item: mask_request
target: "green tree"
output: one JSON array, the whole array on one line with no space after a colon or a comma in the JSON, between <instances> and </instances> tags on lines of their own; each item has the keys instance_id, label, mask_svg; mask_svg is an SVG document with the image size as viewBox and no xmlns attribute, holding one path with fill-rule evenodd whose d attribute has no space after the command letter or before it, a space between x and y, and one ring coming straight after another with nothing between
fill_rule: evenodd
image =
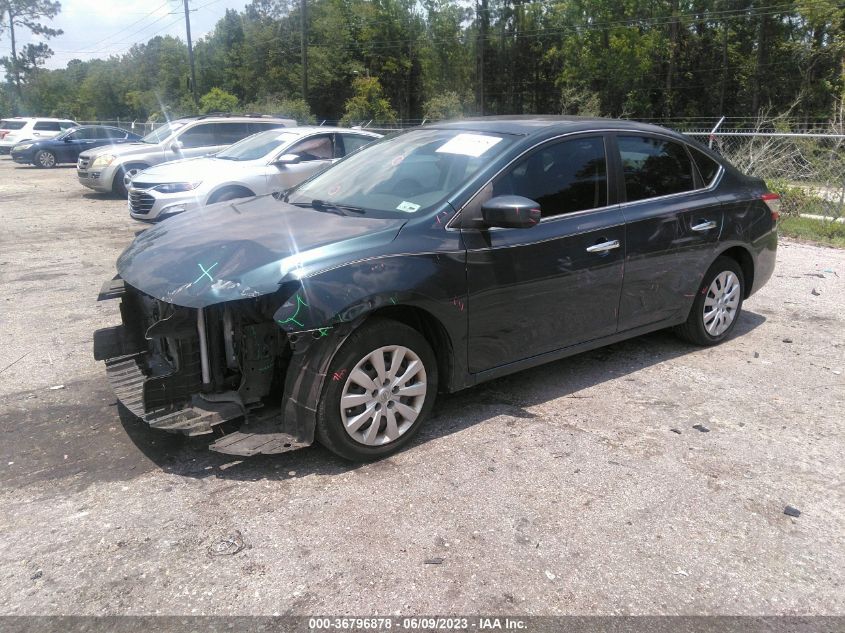
<instances>
[{"instance_id":1,"label":"green tree","mask_svg":"<svg viewBox=\"0 0 845 633\"><path fill-rule=\"evenodd\" d=\"M461 97L456 91L447 91L436 95L424 103L423 108L423 116L427 119L435 121L463 117L464 108Z\"/></svg>"},{"instance_id":2,"label":"green tree","mask_svg":"<svg viewBox=\"0 0 845 633\"><path fill-rule=\"evenodd\" d=\"M388 100L384 98L382 86L378 78L374 77L358 77L353 82L353 96L346 101L344 114L341 120L342 123L364 123L371 120L378 123L393 124L396 120L396 113Z\"/></svg>"},{"instance_id":3,"label":"green tree","mask_svg":"<svg viewBox=\"0 0 845 633\"><path fill-rule=\"evenodd\" d=\"M316 118L305 100L298 98L287 98L281 95L266 95L249 104L244 107L244 111L271 114L282 117L291 118L295 119L297 122L305 124L315 124Z\"/></svg>"},{"instance_id":4,"label":"green tree","mask_svg":"<svg viewBox=\"0 0 845 633\"><path fill-rule=\"evenodd\" d=\"M50 50L42 45L35 45L35 51L28 46L22 56L17 52L16 28L25 28L35 35L39 35L49 38L62 34L61 29L54 29L42 23L42 19L51 19L57 15L61 9L60 2L52 0L0 0L0 36L9 32L11 55L2 60L20 98L21 92L22 72L28 70L28 64L43 62L44 58L52 54Z\"/></svg>"},{"instance_id":5,"label":"green tree","mask_svg":"<svg viewBox=\"0 0 845 633\"><path fill-rule=\"evenodd\" d=\"M210 91L203 95L200 99L199 107L202 114L213 112L232 112L238 107L238 100L236 96L224 91L214 86Z\"/></svg>"}]
</instances>

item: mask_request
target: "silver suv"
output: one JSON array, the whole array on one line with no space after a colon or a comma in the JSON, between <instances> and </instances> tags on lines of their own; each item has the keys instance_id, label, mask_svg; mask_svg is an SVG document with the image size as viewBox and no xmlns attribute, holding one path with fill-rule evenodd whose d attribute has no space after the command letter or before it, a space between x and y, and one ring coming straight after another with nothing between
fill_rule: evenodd
<instances>
[{"instance_id":1,"label":"silver suv","mask_svg":"<svg viewBox=\"0 0 845 633\"><path fill-rule=\"evenodd\" d=\"M131 143L115 147L105 147L80 154L77 165L77 175L81 184L97 191L110 192L123 196L127 196L127 187L133 176L145 169L163 162L201 156L214 153L252 134L274 128L296 126L295 120L255 115L206 115L175 120L155 130L136 143Z\"/></svg>"}]
</instances>

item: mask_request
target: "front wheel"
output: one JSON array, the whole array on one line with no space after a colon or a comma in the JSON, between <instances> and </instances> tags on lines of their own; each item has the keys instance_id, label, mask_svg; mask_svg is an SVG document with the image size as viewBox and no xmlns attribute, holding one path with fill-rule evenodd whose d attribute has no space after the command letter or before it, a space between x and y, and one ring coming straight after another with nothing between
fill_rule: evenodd
<instances>
[{"instance_id":1,"label":"front wheel","mask_svg":"<svg viewBox=\"0 0 845 633\"><path fill-rule=\"evenodd\" d=\"M56 158L55 154L47 150L41 150L36 154L35 159L35 163L38 167L45 168L52 168L56 166Z\"/></svg>"},{"instance_id":2,"label":"front wheel","mask_svg":"<svg viewBox=\"0 0 845 633\"><path fill-rule=\"evenodd\" d=\"M745 282L741 267L734 259L727 257L718 257L705 275L686 322L677 328L678 334L683 338L697 345L708 346L718 344L728 336L735 326L741 310L745 293Z\"/></svg>"},{"instance_id":3,"label":"front wheel","mask_svg":"<svg viewBox=\"0 0 845 633\"><path fill-rule=\"evenodd\" d=\"M132 178L148 167L144 165L128 165L118 169L115 175L112 188L114 194L125 199L128 195L128 188L131 183Z\"/></svg>"},{"instance_id":4,"label":"front wheel","mask_svg":"<svg viewBox=\"0 0 845 633\"><path fill-rule=\"evenodd\" d=\"M435 399L438 380L436 359L430 346L421 334L407 325L389 319L374 319L355 331L344 343L332 361L318 409L317 422L317 436L321 444L340 456L353 461L367 461L380 458L399 450L407 444L429 414Z\"/></svg>"}]
</instances>

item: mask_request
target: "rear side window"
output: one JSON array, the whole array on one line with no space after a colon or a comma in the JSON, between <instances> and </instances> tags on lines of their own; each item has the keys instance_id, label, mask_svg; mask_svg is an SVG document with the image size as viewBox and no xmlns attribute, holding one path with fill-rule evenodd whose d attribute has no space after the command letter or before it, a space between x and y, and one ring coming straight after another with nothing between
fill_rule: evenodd
<instances>
[{"instance_id":1,"label":"rear side window","mask_svg":"<svg viewBox=\"0 0 845 633\"><path fill-rule=\"evenodd\" d=\"M0 129L15 130L21 129L25 126L26 122L25 121L3 120L0 123Z\"/></svg>"},{"instance_id":2,"label":"rear side window","mask_svg":"<svg viewBox=\"0 0 845 633\"><path fill-rule=\"evenodd\" d=\"M559 142L540 149L518 163L494 183L492 196L507 195L519 195L540 203L542 218L607 206L607 167L603 137L586 137Z\"/></svg>"},{"instance_id":3,"label":"rear side window","mask_svg":"<svg viewBox=\"0 0 845 633\"><path fill-rule=\"evenodd\" d=\"M53 131L58 132L63 129L58 121L38 121L34 124L33 129L37 131Z\"/></svg>"},{"instance_id":4,"label":"rear side window","mask_svg":"<svg viewBox=\"0 0 845 633\"><path fill-rule=\"evenodd\" d=\"M617 139L622 161L627 201L633 201L690 191L695 188L692 163L684 147L678 143L653 137L639 136L619 136Z\"/></svg>"},{"instance_id":5,"label":"rear side window","mask_svg":"<svg viewBox=\"0 0 845 633\"><path fill-rule=\"evenodd\" d=\"M247 122L227 122L225 123L219 123L215 124L215 145L230 145L243 139L251 134Z\"/></svg>"},{"instance_id":6,"label":"rear side window","mask_svg":"<svg viewBox=\"0 0 845 633\"><path fill-rule=\"evenodd\" d=\"M702 152L690 147L690 152L704 184L707 186L711 185L719 170L720 166L717 162Z\"/></svg>"}]
</instances>

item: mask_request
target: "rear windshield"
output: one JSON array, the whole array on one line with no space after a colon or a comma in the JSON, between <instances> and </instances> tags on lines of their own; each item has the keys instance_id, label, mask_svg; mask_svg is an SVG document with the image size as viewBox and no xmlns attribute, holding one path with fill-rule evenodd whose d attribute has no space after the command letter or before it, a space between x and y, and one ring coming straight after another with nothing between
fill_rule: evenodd
<instances>
[{"instance_id":1,"label":"rear windshield","mask_svg":"<svg viewBox=\"0 0 845 633\"><path fill-rule=\"evenodd\" d=\"M27 121L9 120L2 120L0 123L0 129L15 130L22 129L25 125Z\"/></svg>"}]
</instances>

